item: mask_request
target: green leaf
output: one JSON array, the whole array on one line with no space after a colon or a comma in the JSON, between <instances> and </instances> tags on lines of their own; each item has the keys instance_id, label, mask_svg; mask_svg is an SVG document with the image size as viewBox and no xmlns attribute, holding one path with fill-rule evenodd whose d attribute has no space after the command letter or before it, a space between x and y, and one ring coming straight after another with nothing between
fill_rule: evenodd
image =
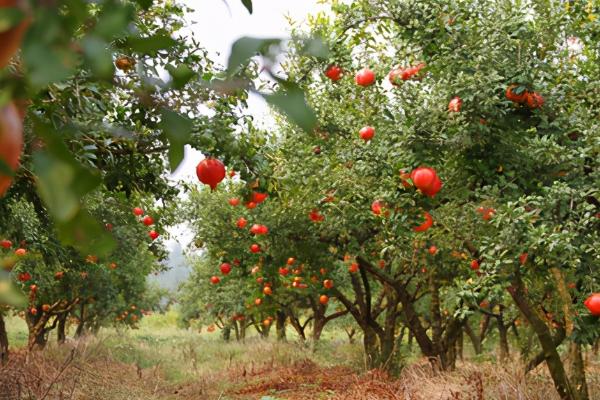
<instances>
[{"instance_id":1,"label":"green leaf","mask_svg":"<svg viewBox=\"0 0 600 400\"><path fill-rule=\"evenodd\" d=\"M177 89L183 88L192 78L196 76L196 73L186 64L180 64L175 68L170 65L166 67L170 74L173 79L172 86Z\"/></svg>"},{"instance_id":2,"label":"green leaf","mask_svg":"<svg viewBox=\"0 0 600 400\"><path fill-rule=\"evenodd\" d=\"M100 177L84 167L76 161L58 134L50 125L43 123L39 120L34 120L34 132L47 143L45 150L37 153L33 156L34 170L38 178L37 185L38 191L53 217L58 221L66 222L74 217L79 212L81 205L81 198L100 184Z\"/></svg>"},{"instance_id":3,"label":"green leaf","mask_svg":"<svg viewBox=\"0 0 600 400\"><path fill-rule=\"evenodd\" d=\"M189 119L171 110L163 109L162 112L162 119L160 126L169 142L169 153L168 151L169 162L172 172L177 168L183 159L184 155L184 145L188 142L193 126L193 122Z\"/></svg>"},{"instance_id":4,"label":"green leaf","mask_svg":"<svg viewBox=\"0 0 600 400\"><path fill-rule=\"evenodd\" d=\"M107 40L113 39L117 37L121 37L127 33L127 28L134 16L134 8L130 5L125 5L113 4L109 7L105 7L102 14L100 16L94 30L96 34Z\"/></svg>"},{"instance_id":5,"label":"green leaf","mask_svg":"<svg viewBox=\"0 0 600 400\"><path fill-rule=\"evenodd\" d=\"M128 38L127 42L127 46L131 48L134 51L145 54L154 55L160 50L168 49L172 47L177 44L176 40L168 36L164 35L156 35L148 37L143 38L137 37L132 37Z\"/></svg>"},{"instance_id":6,"label":"green leaf","mask_svg":"<svg viewBox=\"0 0 600 400\"><path fill-rule=\"evenodd\" d=\"M281 90L272 94L261 94L269 104L274 106L287 115L290 120L295 123L307 132L312 132L317 124L317 119L315 113L307 104L304 92L295 84L287 82Z\"/></svg>"},{"instance_id":7,"label":"green leaf","mask_svg":"<svg viewBox=\"0 0 600 400\"><path fill-rule=\"evenodd\" d=\"M83 254L94 254L101 257L109 255L116 245L115 241L102 225L97 221L85 210L79 210L75 216L68 221L60 222L56 222L60 240L65 244L73 246Z\"/></svg>"},{"instance_id":8,"label":"green leaf","mask_svg":"<svg viewBox=\"0 0 600 400\"><path fill-rule=\"evenodd\" d=\"M136 0L136 1L142 8L146 10L150 8L152 6L153 2L153 0Z\"/></svg>"},{"instance_id":9,"label":"green leaf","mask_svg":"<svg viewBox=\"0 0 600 400\"><path fill-rule=\"evenodd\" d=\"M235 42L232 46L230 57L229 57L227 70L229 75L231 75L237 71L239 67L247 62L250 58L260 53L264 53L270 46L281 44L281 39L264 39L248 37L242 37Z\"/></svg>"},{"instance_id":10,"label":"green leaf","mask_svg":"<svg viewBox=\"0 0 600 400\"><path fill-rule=\"evenodd\" d=\"M252 0L241 0L242 3L246 8L251 15L253 13L253 9Z\"/></svg>"},{"instance_id":11,"label":"green leaf","mask_svg":"<svg viewBox=\"0 0 600 400\"><path fill-rule=\"evenodd\" d=\"M17 8L0 8L0 33L5 32L11 29L19 24L23 20L24 16L23 12Z\"/></svg>"},{"instance_id":12,"label":"green leaf","mask_svg":"<svg viewBox=\"0 0 600 400\"><path fill-rule=\"evenodd\" d=\"M28 40L23 49L23 57L29 73L30 80L33 86L40 88L46 86L50 83L61 81L67 78L72 72L75 63L73 54L65 50L63 51L50 47L46 44L35 40Z\"/></svg>"},{"instance_id":13,"label":"green leaf","mask_svg":"<svg viewBox=\"0 0 600 400\"><path fill-rule=\"evenodd\" d=\"M100 78L105 79L110 79L114 73L114 66L112 60L112 53L108 48L108 44L98 36L87 36L81 42L84 52L86 60L94 74Z\"/></svg>"}]
</instances>

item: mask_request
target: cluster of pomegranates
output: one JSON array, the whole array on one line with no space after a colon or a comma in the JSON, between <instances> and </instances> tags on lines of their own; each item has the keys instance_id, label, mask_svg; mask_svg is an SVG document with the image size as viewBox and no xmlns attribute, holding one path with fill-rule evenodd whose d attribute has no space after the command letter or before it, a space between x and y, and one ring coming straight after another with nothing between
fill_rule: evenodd
<instances>
[{"instance_id":1,"label":"cluster of pomegranates","mask_svg":"<svg viewBox=\"0 0 600 400\"><path fill-rule=\"evenodd\" d=\"M515 103L522 104L526 105L528 108L533 109L541 108L545 101L542 95L534 91L530 91L524 87L516 84L511 84L506 90L505 96L509 100Z\"/></svg>"},{"instance_id":2,"label":"cluster of pomegranates","mask_svg":"<svg viewBox=\"0 0 600 400\"><path fill-rule=\"evenodd\" d=\"M154 225L154 220L151 216L147 215L142 218L141 217L144 213L143 209L139 207L135 207L132 212L136 216L141 218L140 221L146 226L150 226ZM156 240L160 235L159 234L156 230L149 230L148 235L152 240ZM111 228L112 230L112 226L111 224Z\"/></svg>"}]
</instances>

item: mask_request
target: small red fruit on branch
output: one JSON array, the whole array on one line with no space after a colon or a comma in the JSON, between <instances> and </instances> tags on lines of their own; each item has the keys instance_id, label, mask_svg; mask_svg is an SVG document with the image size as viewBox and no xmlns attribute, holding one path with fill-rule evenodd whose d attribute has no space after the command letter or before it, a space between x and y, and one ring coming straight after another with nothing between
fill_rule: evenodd
<instances>
[{"instance_id":1,"label":"small red fruit on branch","mask_svg":"<svg viewBox=\"0 0 600 400\"><path fill-rule=\"evenodd\" d=\"M331 280L327 279L329 280L324 280L323 283L324 288L329 289L333 288L334 285L333 280Z\"/></svg>"},{"instance_id":2,"label":"small red fruit on branch","mask_svg":"<svg viewBox=\"0 0 600 400\"><path fill-rule=\"evenodd\" d=\"M317 209L313 209L309 214L309 218L314 222L321 222L324 220L324 216L322 214L321 215Z\"/></svg>"},{"instance_id":3,"label":"small red fruit on branch","mask_svg":"<svg viewBox=\"0 0 600 400\"><path fill-rule=\"evenodd\" d=\"M218 284L219 282L220 284L220 278L217 276L213 276L210 278L210 282L214 285Z\"/></svg>"},{"instance_id":4,"label":"small red fruit on branch","mask_svg":"<svg viewBox=\"0 0 600 400\"><path fill-rule=\"evenodd\" d=\"M423 232L429 229L433 224L433 220L431 216L428 212L424 212L425 222L424 222L420 225L412 228L416 232Z\"/></svg>"},{"instance_id":5,"label":"small red fruit on branch","mask_svg":"<svg viewBox=\"0 0 600 400\"><path fill-rule=\"evenodd\" d=\"M479 270L480 266L480 265L479 261L474 259L475 260L472 260L470 264L470 268L475 271Z\"/></svg>"},{"instance_id":6,"label":"small red fruit on branch","mask_svg":"<svg viewBox=\"0 0 600 400\"><path fill-rule=\"evenodd\" d=\"M335 82L336 81L340 80L342 78L343 72L342 68L334 64L332 64L326 69L325 74L328 78Z\"/></svg>"},{"instance_id":7,"label":"small red fruit on branch","mask_svg":"<svg viewBox=\"0 0 600 400\"><path fill-rule=\"evenodd\" d=\"M30 273L26 272L22 273L19 273L18 276L18 280L21 282L26 282L30 280L31 280L32 277ZM36 288L37 290L37 287Z\"/></svg>"},{"instance_id":8,"label":"small red fruit on branch","mask_svg":"<svg viewBox=\"0 0 600 400\"><path fill-rule=\"evenodd\" d=\"M154 224L154 221L152 217L150 216L145 216L142 220L143 224L147 226L150 226Z\"/></svg>"},{"instance_id":9,"label":"small red fruit on branch","mask_svg":"<svg viewBox=\"0 0 600 400\"><path fill-rule=\"evenodd\" d=\"M528 257L528 253L523 252L519 257L519 261L521 265L525 265L527 263Z\"/></svg>"},{"instance_id":10,"label":"small red fruit on branch","mask_svg":"<svg viewBox=\"0 0 600 400\"><path fill-rule=\"evenodd\" d=\"M0 241L0 247L7 249L8 249L12 247L12 242L9 240L3 239L5 240Z\"/></svg>"},{"instance_id":11,"label":"small red fruit on branch","mask_svg":"<svg viewBox=\"0 0 600 400\"><path fill-rule=\"evenodd\" d=\"M354 273L358 271L359 269L359 264L357 263L351 263L351 264L348 269L348 270L350 273Z\"/></svg>"},{"instance_id":12,"label":"small red fruit on branch","mask_svg":"<svg viewBox=\"0 0 600 400\"><path fill-rule=\"evenodd\" d=\"M237 198L232 198L228 200L229 204L234 207L239 205L240 204L240 200Z\"/></svg>"},{"instance_id":13,"label":"small red fruit on branch","mask_svg":"<svg viewBox=\"0 0 600 400\"><path fill-rule=\"evenodd\" d=\"M368 86L372 85L375 81L375 73L371 70L367 68L364 68L358 72L355 77L355 81L357 85L365 87Z\"/></svg>"},{"instance_id":14,"label":"small red fruit on branch","mask_svg":"<svg viewBox=\"0 0 600 400\"><path fill-rule=\"evenodd\" d=\"M429 247L428 251L430 255L434 255L437 254L438 249L437 248L435 245L433 245Z\"/></svg>"},{"instance_id":15,"label":"small red fruit on branch","mask_svg":"<svg viewBox=\"0 0 600 400\"><path fill-rule=\"evenodd\" d=\"M441 189L443 185L435 170L429 167L418 167L411 172L410 177L416 187L424 194L430 197L434 197Z\"/></svg>"},{"instance_id":16,"label":"small red fruit on branch","mask_svg":"<svg viewBox=\"0 0 600 400\"><path fill-rule=\"evenodd\" d=\"M600 316L600 293L592 293L584 302L584 304L588 309L593 316Z\"/></svg>"},{"instance_id":17,"label":"small red fruit on branch","mask_svg":"<svg viewBox=\"0 0 600 400\"><path fill-rule=\"evenodd\" d=\"M226 172L225 167L221 161L213 158L206 158L199 163L196 168L197 176L200 182L210 186L212 190L215 190L218 184L225 178Z\"/></svg>"},{"instance_id":18,"label":"small red fruit on branch","mask_svg":"<svg viewBox=\"0 0 600 400\"><path fill-rule=\"evenodd\" d=\"M227 275L231 272L231 265L228 263L222 263L220 266L220 270L222 274Z\"/></svg>"},{"instance_id":19,"label":"small red fruit on branch","mask_svg":"<svg viewBox=\"0 0 600 400\"><path fill-rule=\"evenodd\" d=\"M260 245L256 244L252 244L250 247L250 251L255 254L261 252L261 248Z\"/></svg>"},{"instance_id":20,"label":"small red fruit on branch","mask_svg":"<svg viewBox=\"0 0 600 400\"><path fill-rule=\"evenodd\" d=\"M266 200L267 196L268 198L268 193L253 192L251 202L253 202L257 204L259 204Z\"/></svg>"},{"instance_id":21,"label":"small red fruit on branch","mask_svg":"<svg viewBox=\"0 0 600 400\"><path fill-rule=\"evenodd\" d=\"M133 210L133 214L137 216L139 216L143 215L144 212L142 208L136 207Z\"/></svg>"},{"instance_id":22,"label":"small red fruit on branch","mask_svg":"<svg viewBox=\"0 0 600 400\"><path fill-rule=\"evenodd\" d=\"M271 287L267 286L266 285L263 289L263 294L267 296L272 295L272 291Z\"/></svg>"},{"instance_id":23,"label":"small red fruit on branch","mask_svg":"<svg viewBox=\"0 0 600 400\"><path fill-rule=\"evenodd\" d=\"M417 75L420 71L422 69L426 66L424 62L417 65L407 68L397 67L391 70L388 76L390 83L395 86L399 86L404 81L409 80Z\"/></svg>"},{"instance_id":24,"label":"small red fruit on branch","mask_svg":"<svg viewBox=\"0 0 600 400\"><path fill-rule=\"evenodd\" d=\"M319 299L319 301L322 305L326 305L328 303L329 299L330 298L326 295L321 295Z\"/></svg>"},{"instance_id":25,"label":"small red fruit on branch","mask_svg":"<svg viewBox=\"0 0 600 400\"><path fill-rule=\"evenodd\" d=\"M364 126L366 127L361 128L359 132L359 135L361 139L365 141L369 141L373 138L375 134L375 130L373 127L369 126Z\"/></svg>"},{"instance_id":26,"label":"small red fruit on branch","mask_svg":"<svg viewBox=\"0 0 600 400\"><path fill-rule=\"evenodd\" d=\"M264 226L266 225L255 224L250 228L250 232L255 235L264 235L268 233L269 232L268 227Z\"/></svg>"},{"instance_id":27,"label":"small red fruit on branch","mask_svg":"<svg viewBox=\"0 0 600 400\"><path fill-rule=\"evenodd\" d=\"M243 229L245 228L247 224L247 220L245 218L241 217L237 220L236 225L239 229Z\"/></svg>"},{"instance_id":28,"label":"small red fruit on branch","mask_svg":"<svg viewBox=\"0 0 600 400\"><path fill-rule=\"evenodd\" d=\"M456 96L453 98L452 98L448 105L448 108L449 112L460 112L462 105L462 100L460 97Z\"/></svg>"},{"instance_id":29,"label":"small red fruit on branch","mask_svg":"<svg viewBox=\"0 0 600 400\"><path fill-rule=\"evenodd\" d=\"M148 233L149 237L153 240L155 240L160 236L158 232L154 230L153 230Z\"/></svg>"}]
</instances>

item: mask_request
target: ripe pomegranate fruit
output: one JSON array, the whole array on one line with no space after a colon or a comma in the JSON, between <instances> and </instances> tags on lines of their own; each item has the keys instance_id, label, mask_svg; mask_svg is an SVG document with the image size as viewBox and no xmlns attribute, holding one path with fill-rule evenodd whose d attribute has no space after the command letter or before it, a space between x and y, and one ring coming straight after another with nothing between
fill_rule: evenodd
<instances>
[{"instance_id":1,"label":"ripe pomegranate fruit","mask_svg":"<svg viewBox=\"0 0 600 400\"><path fill-rule=\"evenodd\" d=\"M222 274L227 275L231 272L231 265L228 263L222 263L220 266L220 270Z\"/></svg>"},{"instance_id":2,"label":"ripe pomegranate fruit","mask_svg":"<svg viewBox=\"0 0 600 400\"><path fill-rule=\"evenodd\" d=\"M279 274L282 276L287 276L289 273L289 269L285 267L280 267L279 270Z\"/></svg>"},{"instance_id":3,"label":"ripe pomegranate fruit","mask_svg":"<svg viewBox=\"0 0 600 400\"><path fill-rule=\"evenodd\" d=\"M263 293L268 296L272 294L272 290L271 287L267 286L266 285L263 289Z\"/></svg>"},{"instance_id":4,"label":"ripe pomegranate fruit","mask_svg":"<svg viewBox=\"0 0 600 400\"><path fill-rule=\"evenodd\" d=\"M23 125L16 106L12 102L0 108L0 160L9 168L14 171L18 168L20 155L23 148ZM4 174L0 171L0 198L4 195L12 183L12 177ZM0 33L0 56L5 45L2 39L3 33Z\"/></svg>"},{"instance_id":5,"label":"ripe pomegranate fruit","mask_svg":"<svg viewBox=\"0 0 600 400\"><path fill-rule=\"evenodd\" d=\"M370 126L366 126L359 130L359 137L365 141L369 141L373 138L375 133L375 129Z\"/></svg>"},{"instance_id":6,"label":"ripe pomegranate fruit","mask_svg":"<svg viewBox=\"0 0 600 400\"><path fill-rule=\"evenodd\" d=\"M524 252L525 253L520 254L519 259L519 261L521 265L525 265L527 263L528 257L528 253Z\"/></svg>"},{"instance_id":7,"label":"ripe pomegranate fruit","mask_svg":"<svg viewBox=\"0 0 600 400\"><path fill-rule=\"evenodd\" d=\"M243 229L245 228L247 224L247 220L245 218L241 217L237 220L236 225L239 229Z\"/></svg>"},{"instance_id":8,"label":"ripe pomegranate fruit","mask_svg":"<svg viewBox=\"0 0 600 400\"><path fill-rule=\"evenodd\" d=\"M210 186L212 190L215 190L217 186L225 177L226 172L225 167L221 161L213 158L206 158L199 163L196 168L197 177L202 183Z\"/></svg>"},{"instance_id":9,"label":"ripe pomegranate fruit","mask_svg":"<svg viewBox=\"0 0 600 400\"><path fill-rule=\"evenodd\" d=\"M46 304L43 304L42 307L42 311L44 312L48 312L50 309L50 305Z\"/></svg>"},{"instance_id":10,"label":"ripe pomegranate fruit","mask_svg":"<svg viewBox=\"0 0 600 400\"><path fill-rule=\"evenodd\" d=\"M38 312L37 308L33 307L31 308L30 309L30 313L35 316L35 314L36 316Z\"/></svg>"},{"instance_id":11,"label":"ripe pomegranate fruit","mask_svg":"<svg viewBox=\"0 0 600 400\"><path fill-rule=\"evenodd\" d=\"M12 247L12 242L9 240L3 239L5 240L0 241L0 247L7 249L8 249Z\"/></svg>"},{"instance_id":12,"label":"ripe pomegranate fruit","mask_svg":"<svg viewBox=\"0 0 600 400\"><path fill-rule=\"evenodd\" d=\"M257 204L259 204L266 200L266 199L268 196L268 194L266 193L254 192L252 194L252 199L251 201Z\"/></svg>"},{"instance_id":13,"label":"ripe pomegranate fruit","mask_svg":"<svg viewBox=\"0 0 600 400\"><path fill-rule=\"evenodd\" d=\"M443 185L438 175L436 174L434 178L433 183L427 188L425 188L421 189L422 193L429 197L435 197L436 194L441 190Z\"/></svg>"},{"instance_id":14,"label":"ripe pomegranate fruit","mask_svg":"<svg viewBox=\"0 0 600 400\"><path fill-rule=\"evenodd\" d=\"M357 85L365 87L368 86L372 85L375 81L375 73L371 70L367 68L364 68L358 72L355 77L355 81Z\"/></svg>"},{"instance_id":15,"label":"ripe pomegranate fruit","mask_svg":"<svg viewBox=\"0 0 600 400\"><path fill-rule=\"evenodd\" d=\"M117 268L117 264L113 262L109 264L109 269L114 270Z\"/></svg>"},{"instance_id":16,"label":"ripe pomegranate fruit","mask_svg":"<svg viewBox=\"0 0 600 400\"><path fill-rule=\"evenodd\" d=\"M29 272L25 272L23 273L19 273L17 277L18 280L23 283L28 281L32 279L32 277L30 273Z\"/></svg>"},{"instance_id":17,"label":"ripe pomegranate fruit","mask_svg":"<svg viewBox=\"0 0 600 400\"><path fill-rule=\"evenodd\" d=\"M508 100L518 103L522 103L526 101L527 93L528 93L526 89L520 87L519 85L515 84L511 84L511 85L507 87L505 95Z\"/></svg>"},{"instance_id":18,"label":"ripe pomegranate fruit","mask_svg":"<svg viewBox=\"0 0 600 400\"><path fill-rule=\"evenodd\" d=\"M419 167L411 172L410 177L416 187L422 191L430 189L433 185L435 181L437 174L433 168L425 167Z\"/></svg>"},{"instance_id":19,"label":"ripe pomegranate fruit","mask_svg":"<svg viewBox=\"0 0 600 400\"><path fill-rule=\"evenodd\" d=\"M434 245L433 245L429 247L428 251L430 255L436 255L438 250L436 246Z\"/></svg>"},{"instance_id":20,"label":"ripe pomegranate fruit","mask_svg":"<svg viewBox=\"0 0 600 400\"><path fill-rule=\"evenodd\" d=\"M210 282L214 285L218 284L219 282L220 284L220 278L217 276L213 276L210 278Z\"/></svg>"},{"instance_id":21,"label":"ripe pomegranate fruit","mask_svg":"<svg viewBox=\"0 0 600 400\"><path fill-rule=\"evenodd\" d=\"M375 200L371 205L371 211L376 215L381 215L383 204L380 200Z\"/></svg>"},{"instance_id":22,"label":"ripe pomegranate fruit","mask_svg":"<svg viewBox=\"0 0 600 400\"><path fill-rule=\"evenodd\" d=\"M232 198L228 200L229 204L234 207L239 205L240 204L240 200L237 198Z\"/></svg>"},{"instance_id":23,"label":"ripe pomegranate fruit","mask_svg":"<svg viewBox=\"0 0 600 400\"><path fill-rule=\"evenodd\" d=\"M246 205L245 205L247 209L252 209L256 208L257 204L256 203L251 201L251 202L246 203Z\"/></svg>"},{"instance_id":24,"label":"ripe pomegranate fruit","mask_svg":"<svg viewBox=\"0 0 600 400\"><path fill-rule=\"evenodd\" d=\"M250 228L250 232L253 234L258 235L263 235L268 233L268 227L264 226L266 225L255 224Z\"/></svg>"},{"instance_id":25,"label":"ripe pomegranate fruit","mask_svg":"<svg viewBox=\"0 0 600 400\"><path fill-rule=\"evenodd\" d=\"M342 78L343 72L342 68L334 64L332 64L326 69L325 74L328 78L335 82L336 81L340 80Z\"/></svg>"},{"instance_id":26,"label":"ripe pomegranate fruit","mask_svg":"<svg viewBox=\"0 0 600 400\"><path fill-rule=\"evenodd\" d=\"M28 17L26 17L16 25L0 33L0 68L6 67L13 56L19 48L23 37L29 25L30 21ZM17 0L0 0L0 8L17 7L21 3Z\"/></svg>"},{"instance_id":27,"label":"ripe pomegranate fruit","mask_svg":"<svg viewBox=\"0 0 600 400\"><path fill-rule=\"evenodd\" d=\"M433 224L433 220L431 216L428 212L424 212L425 222L424 222L420 225L412 228L416 232L423 232L429 229Z\"/></svg>"},{"instance_id":28,"label":"ripe pomegranate fruit","mask_svg":"<svg viewBox=\"0 0 600 400\"><path fill-rule=\"evenodd\" d=\"M15 250L14 254L17 256L25 256L27 254L27 250L23 248L19 248Z\"/></svg>"},{"instance_id":29,"label":"ripe pomegranate fruit","mask_svg":"<svg viewBox=\"0 0 600 400\"><path fill-rule=\"evenodd\" d=\"M314 222L321 222L324 220L324 216L322 214L321 215L317 209L313 209L309 214L309 218Z\"/></svg>"},{"instance_id":30,"label":"ripe pomegranate fruit","mask_svg":"<svg viewBox=\"0 0 600 400\"><path fill-rule=\"evenodd\" d=\"M256 298L254 302L256 306L260 306L262 303L262 299L260 298Z\"/></svg>"},{"instance_id":31,"label":"ripe pomegranate fruit","mask_svg":"<svg viewBox=\"0 0 600 400\"><path fill-rule=\"evenodd\" d=\"M323 283L324 288L329 289L333 288L334 285L333 280L327 279L328 280L324 280Z\"/></svg>"},{"instance_id":32,"label":"ripe pomegranate fruit","mask_svg":"<svg viewBox=\"0 0 600 400\"><path fill-rule=\"evenodd\" d=\"M127 56L121 56L115 60L115 65L118 69L123 71L126 72L130 70L134 67L136 63L135 59L132 58Z\"/></svg>"},{"instance_id":33,"label":"ripe pomegranate fruit","mask_svg":"<svg viewBox=\"0 0 600 400\"><path fill-rule=\"evenodd\" d=\"M350 273L354 273L358 271L359 269L359 264L357 263L351 263L351 264L348 269Z\"/></svg>"},{"instance_id":34,"label":"ripe pomegranate fruit","mask_svg":"<svg viewBox=\"0 0 600 400\"><path fill-rule=\"evenodd\" d=\"M584 304L588 309L593 316L600 316L600 293L592 293L584 302Z\"/></svg>"},{"instance_id":35,"label":"ripe pomegranate fruit","mask_svg":"<svg viewBox=\"0 0 600 400\"><path fill-rule=\"evenodd\" d=\"M320 304L325 305L328 303L329 299L330 298L326 295L321 295L319 299Z\"/></svg>"},{"instance_id":36,"label":"ripe pomegranate fruit","mask_svg":"<svg viewBox=\"0 0 600 400\"><path fill-rule=\"evenodd\" d=\"M478 260L474 259L475 260L472 260L470 264L470 268L475 271L479 270L480 266L480 264Z\"/></svg>"},{"instance_id":37,"label":"ripe pomegranate fruit","mask_svg":"<svg viewBox=\"0 0 600 400\"><path fill-rule=\"evenodd\" d=\"M144 212L143 209L139 208L140 207L135 207L132 212L133 212L134 215L139 216L143 215Z\"/></svg>"},{"instance_id":38,"label":"ripe pomegranate fruit","mask_svg":"<svg viewBox=\"0 0 600 400\"><path fill-rule=\"evenodd\" d=\"M291 266L292 265L295 263L296 259L292 257L288 258L286 263Z\"/></svg>"},{"instance_id":39,"label":"ripe pomegranate fruit","mask_svg":"<svg viewBox=\"0 0 600 400\"><path fill-rule=\"evenodd\" d=\"M460 112L462 105L462 100L460 97L456 96L457 97L452 98L448 105L448 110L451 112Z\"/></svg>"},{"instance_id":40,"label":"ripe pomegranate fruit","mask_svg":"<svg viewBox=\"0 0 600 400\"><path fill-rule=\"evenodd\" d=\"M252 244L250 247L250 251L255 254L261 252L261 248L260 245L256 244Z\"/></svg>"},{"instance_id":41,"label":"ripe pomegranate fruit","mask_svg":"<svg viewBox=\"0 0 600 400\"><path fill-rule=\"evenodd\" d=\"M527 105L530 109L534 109L541 108L543 105L545 101L543 97L539 93L535 92L528 92L526 96L525 101Z\"/></svg>"},{"instance_id":42,"label":"ripe pomegranate fruit","mask_svg":"<svg viewBox=\"0 0 600 400\"><path fill-rule=\"evenodd\" d=\"M147 226L150 226L154 224L154 221L152 217L150 216L145 216L142 220L143 224Z\"/></svg>"},{"instance_id":43,"label":"ripe pomegranate fruit","mask_svg":"<svg viewBox=\"0 0 600 400\"><path fill-rule=\"evenodd\" d=\"M152 230L148 232L148 236L153 240L155 240L160 236L158 232L154 230Z\"/></svg>"}]
</instances>

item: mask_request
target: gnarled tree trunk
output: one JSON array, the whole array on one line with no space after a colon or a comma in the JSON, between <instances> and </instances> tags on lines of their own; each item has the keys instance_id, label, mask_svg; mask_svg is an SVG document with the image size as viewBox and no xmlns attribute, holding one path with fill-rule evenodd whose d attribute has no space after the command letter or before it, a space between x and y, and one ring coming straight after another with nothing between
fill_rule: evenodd
<instances>
[{"instance_id":1,"label":"gnarled tree trunk","mask_svg":"<svg viewBox=\"0 0 600 400\"><path fill-rule=\"evenodd\" d=\"M4 365L7 363L9 355L9 343L3 315L0 312L0 365Z\"/></svg>"}]
</instances>

